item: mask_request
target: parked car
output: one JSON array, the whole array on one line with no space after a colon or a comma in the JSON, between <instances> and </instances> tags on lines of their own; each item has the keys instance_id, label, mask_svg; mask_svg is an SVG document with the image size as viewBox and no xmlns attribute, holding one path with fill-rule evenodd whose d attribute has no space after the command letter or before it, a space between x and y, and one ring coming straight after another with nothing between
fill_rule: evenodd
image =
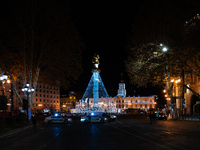
<instances>
[{"instance_id":1,"label":"parked car","mask_svg":"<svg viewBox=\"0 0 200 150\"><path fill-rule=\"evenodd\" d=\"M59 115L54 114L56 115L50 116L45 118L44 122L51 124L52 123L72 123L72 118L65 118Z\"/></svg>"},{"instance_id":2,"label":"parked car","mask_svg":"<svg viewBox=\"0 0 200 150\"><path fill-rule=\"evenodd\" d=\"M163 119L167 120L167 115L163 113L159 113L158 118L158 120L163 120Z\"/></svg>"},{"instance_id":3,"label":"parked car","mask_svg":"<svg viewBox=\"0 0 200 150\"><path fill-rule=\"evenodd\" d=\"M103 112L102 117L104 117L108 119L108 121L113 121L117 119L117 116L115 115L111 115L107 113L104 113Z\"/></svg>"},{"instance_id":4,"label":"parked car","mask_svg":"<svg viewBox=\"0 0 200 150\"><path fill-rule=\"evenodd\" d=\"M82 116L80 121L83 122L87 122L85 123L90 122L108 122L108 118L104 117L100 117L99 115L91 115L87 116Z\"/></svg>"}]
</instances>

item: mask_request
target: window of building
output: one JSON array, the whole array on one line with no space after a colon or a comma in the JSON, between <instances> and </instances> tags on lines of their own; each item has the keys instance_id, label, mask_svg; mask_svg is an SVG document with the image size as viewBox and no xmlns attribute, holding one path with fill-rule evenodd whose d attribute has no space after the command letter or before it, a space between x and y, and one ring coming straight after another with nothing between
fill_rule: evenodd
<instances>
[{"instance_id":1,"label":"window of building","mask_svg":"<svg viewBox=\"0 0 200 150\"><path fill-rule=\"evenodd\" d=\"M122 100L122 103L124 103L124 100Z\"/></svg>"},{"instance_id":2,"label":"window of building","mask_svg":"<svg viewBox=\"0 0 200 150\"><path fill-rule=\"evenodd\" d=\"M92 101L91 102L92 104Z\"/></svg>"},{"instance_id":3,"label":"window of building","mask_svg":"<svg viewBox=\"0 0 200 150\"><path fill-rule=\"evenodd\" d=\"M133 102L131 99L131 104Z\"/></svg>"},{"instance_id":4,"label":"window of building","mask_svg":"<svg viewBox=\"0 0 200 150\"><path fill-rule=\"evenodd\" d=\"M58 104L58 101L57 102Z\"/></svg>"},{"instance_id":5,"label":"window of building","mask_svg":"<svg viewBox=\"0 0 200 150\"><path fill-rule=\"evenodd\" d=\"M36 91L37 93L37 88Z\"/></svg>"},{"instance_id":6,"label":"window of building","mask_svg":"<svg viewBox=\"0 0 200 150\"><path fill-rule=\"evenodd\" d=\"M137 100L134 102L137 103Z\"/></svg>"},{"instance_id":7,"label":"window of building","mask_svg":"<svg viewBox=\"0 0 200 150\"><path fill-rule=\"evenodd\" d=\"M49 93L49 91L47 89L47 93Z\"/></svg>"},{"instance_id":8,"label":"window of building","mask_svg":"<svg viewBox=\"0 0 200 150\"><path fill-rule=\"evenodd\" d=\"M142 108L142 105L140 105L140 108Z\"/></svg>"},{"instance_id":9,"label":"window of building","mask_svg":"<svg viewBox=\"0 0 200 150\"><path fill-rule=\"evenodd\" d=\"M133 108L133 106L131 104L131 108Z\"/></svg>"},{"instance_id":10,"label":"window of building","mask_svg":"<svg viewBox=\"0 0 200 150\"><path fill-rule=\"evenodd\" d=\"M45 93L45 90L42 91Z\"/></svg>"},{"instance_id":11,"label":"window of building","mask_svg":"<svg viewBox=\"0 0 200 150\"><path fill-rule=\"evenodd\" d=\"M114 103L114 101L112 99L112 103Z\"/></svg>"},{"instance_id":12,"label":"window of building","mask_svg":"<svg viewBox=\"0 0 200 150\"><path fill-rule=\"evenodd\" d=\"M34 104L33 102L33 106L34 108Z\"/></svg>"},{"instance_id":13,"label":"window of building","mask_svg":"<svg viewBox=\"0 0 200 150\"><path fill-rule=\"evenodd\" d=\"M58 100L58 95L57 98Z\"/></svg>"},{"instance_id":14,"label":"window of building","mask_svg":"<svg viewBox=\"0 0 200 150\"><path fill-rule=\"evenodd\" d=\"M47 97L48 99L49 95L47 95Z\"/></svg>"},{"instance_id":15,"label":"window of building","mask_svg":"<svg viewBox=\"0 0 200 150\"><path fill-rule=\"evenodd\" d=\"M41 93L41 88L40 91Z\"/></svg>"},{"instance_id":16,"label":"window of building","mask_svg":"<svg viewBox=\"0 0 200 150\"><path fill-rule=\"evenodd\" d=\"M19 94L20 96L20 92L18 92Z\"/></svg>"},{"instance_id":17,"label":"window of building","mask_svg":"<svg viewBox=\"0 0 200 150\"><path fill-rule=\"evenodd\" d=\"M46 101L49 102L49 100Z\"/></svg>"},{"instance_id":18,"label":"window of building","mask_svg":"<svg viewBox=\"0 0 200 150\"><path fill-rule=\"evenodd\" d=\"M52 93L52 91L49 92Z\"/></svg>"},{"instance_id":19,"label":"window of building","mask_svg":"<svg viewBox=\"0 0 200 150\"><path fill-rule=\"evenodd\" d=\"M41 89L41 84L40 87Z\"/></svg>"},{"instance_id":20,"label":"window of building","mask_svg":"<svg viewBox=\"0 0 200 150\"><path fill-rule=\"evenodd\" d=\"M18 85L20 85L20 82L18 82Z\"/></svg>"},{"instance_id":21,"label":"window of building","mask_svg":"<svg viewBox=\"0 0 200 150\"><path fill-rule=\"evenodd\" d=\"M140 100L140 103L142 103L142 100Z\"/></svg>"},{"instance_id":22,"label":"window of building","mask_svg":"<svg viewBox=\"0 0 200 150\"><path fill-rule=\"evenodd\" d=\"M147 105L145 105L145 108L147 108Z\"/></svg>"},{"instance_id":23,"label":"window of building","mask_svg":"<svg viewBox=\"0 0 200 150\"><path fill-rule=\"evenodd\" d=\"M119 105L119 108L121 108L121 105Z\"/></svg>"},{"instance_id":24,"label":"window of building","mask_svg":"<svg viewBox=\"0 0 200 150\"><path fill-rule=\"evenodd\" d=\"M37 103L37 98L36 101Z\"/></svg>"},{"instance_id":25,"label":"window of building","mask_svg":"<svg viewBox=\"0 0 200 150\"><path fill-rule=\"evenodd\" d=\"M42 101L45 102L45 99Z\"/></svg>"},{"instance_id":26,"label":"window of building","mask_svg":"<svg viewBox=\"0 0 200 150\"><path fill-rule=\"evenodd\" d=\"M150 98L150 102L152 102L152 100Z\"/></svg>"},{"instance_id":27,"label":"window of building","mask_svg":"<svg viewBox=\"0 0 200 150\"><path fill-rule=\"evenodd\" d=\"M41 98L40 101L41 103Z\"/></svg>"},{"instance_id":28,"label":"window of building","mask_svg":"<svg viewBox=\"0 0 200 150\"><path fill-rule=\"evenodd\" d=\"M54 98L55 100L55 95Z\"/></svg>"},{"instance_id":29,"label":"window of building","mask_svg":"<svg viewBox=\"0 0 200 150\"><path fill-rule=\"evenodd\" d=\"M51 102L52 104L52 99Z\"/></svg>"},{"instance_id":30,"label":"window of building","mask_svg":"<svg viewBox=\"0 0 200 150\"><path fill-rule=\"evenodd\" d=\"M36 104L36 108L37 106L39 104Z\"/></svg>"},{"instance_id":31,"label":"window of building","mask_svg":"<svg viewBox=\"0 0 200 150\"><path fill-rule=\"evenodd\" d=\"M55 86L54 89L55 91Z\"/></svg>"},{"instance_id":32,"label":"window of building","mask_svg":"<svg viewBox=\"0 0 200 150\"><path fill-rule=\"evenodd\" d=\"M45 85L42 87L45 88Z\"/></svg>"},{"instance_id":33,"label":"window of building","mask_svg":"<svg viewBox=\"0 0 200 150\"><path fill-rule=\"evenodd\" d=\"M36 96L37 98L37 93Z\"/></svg>"},{"instance_id":34,"label":"window of building","mask_svg":"<svg viewBox=\"0 0 200 150\"><path fill-rule=\"evenodd\" d=\"M57 93L58 95L58 92Z\"/></svg>"},{"instance_id":35,"label":"window of building","mask_svg":"<svg viewBox=\"0 0 200 150\"><path fill-rule=\"evenodd\" d=\"M55 95L55 90L54 93Z\"/></svg>"},{"instance_id":36,"label":"window of building","mask_svg":"<svg viewBox=\"0 0 200 150\"><path fill-rule=\"evenodd\" d=\"M145 100L145 103L147 103L147 100Z\"/></svg>"},{"instance_id":37,"label":"window of building","mask_svg":"<svg viewBox=\"0 0 200 150\"><path fill-rule=\"evenodd\" d=\"M150 105L150 108L152 108L152 105Z\"/></svg>"},{"instance_id":38,"label":"window of building","mask_svg":"<svg viewBox=\"0 0 200 150\"><path fill-rule=\"evenodd\" d=\"M49 106L49 104L46 105Z\"/></svg>"},{"instance_id":39,"label":"window of building","mask_svg":"<svg viewBox=\"0 0 200 150\"><path fill-rule=\"evenodd\" d=\"M55 99L54 102L55 104Z\"/></svg>"},{"instance_id":40,"label":"window of building","mask_svg":"<svg viewBox=\"0 0 200 150\"><path fill-rule=\"evenodd\" d=\"M122 103L122 108L124 108L124 105Z\"/></svg>"},{"instance_id":41,"label":"window of building","mask_svg":"<svg viewBox=\"0 0 200 150\"><path fill-rule=\"evenodd\" d=\"M52 94L50 97L52 98Z\"/></svg>"},{"instance_id":42,"label":"window of building","mask_svg":"<svg viewBox=\"0 0 200 150\"><path fill-rule=\"evenodd\" d=\"M119 103L121 103L121 100L119 100ZM121 107L120 106L120 108L121 108Z\"/></svg>"},{"instance_id":43,"label":"window of building","mask_svg":"<svg viewBox=\"0 0 200 150\"><path fill-rule=\"evenodd\" d=\"M42 96L45 97L45 95Z\"/></svg>"},{"instance_id":44,"label":"window of building","mask_svg":"<svg viewBox=\"0 0 200 150\"><path fill-rule=\"evenodd\" d=\"M135 108L137 108L137 105L135 105Z\"/></svg>"},{"instance_id":45,"label":"window of building","mask_svg":"<svg viewBox=\"0 0 200 150\"><path fill-rule=\"evenodd\" d=\"M58 108L58 105L57 106Z\"/></svg>"},{"instance_id":46,"label":"window of building","mask_svg":"<svg viewBox=\"0 0 200 150\"><path fill-rule=\"evenodd\" d=\"M17 88L20 89L20 86Z\"/></svg>"},{"instance_id":47,"label":"window of building","mask_svg":"<svg viewBox=\"0 0 200 150\"><path fill-rule=\"evenodd\" d=\"M41 98L41 93L40 96Z\"/></svg>"},{"instance_id":48,"label":"window of building","mask_svg":"<svg viewBox=\"0 0 200 150\"><path fill-rule=\"evenodd\" d=\"M128 108L128 105L126 105L126 108Z\"/></svg>"}]
</instances>

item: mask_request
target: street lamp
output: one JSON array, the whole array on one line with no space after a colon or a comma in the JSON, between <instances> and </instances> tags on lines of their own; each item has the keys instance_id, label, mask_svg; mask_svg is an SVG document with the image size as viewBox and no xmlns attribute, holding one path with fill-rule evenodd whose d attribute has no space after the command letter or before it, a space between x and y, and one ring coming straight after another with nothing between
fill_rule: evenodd
<instances>
[{"instance_id":1,"label":"street lamp","mask_svg":"<svg viewBox=\"0 0 200 150\"><path fill-rule=\"evenodd\" d=\"M163 47L162 50L163 52L167 52L169 50L165 47Z\"/></svg>"},{"instance_id":2,"label":"street lamp","mask_svg":"<svg viewBox=\"0 0 200 150\"><path fill-rule=\"evenodd\" d=\"M29 122L31 118L31 112L29 106L30 108L30 104L29 93L30 95L33 91L34 92L35 89L34 88L30 86L30 83L26 83L24 87L22 89L23 94L24 92L24 97L26 95L27 104L26 108L27 114L27 122ZM25 105L24 103L23 105Z\"/></svg>"}]
</instances>

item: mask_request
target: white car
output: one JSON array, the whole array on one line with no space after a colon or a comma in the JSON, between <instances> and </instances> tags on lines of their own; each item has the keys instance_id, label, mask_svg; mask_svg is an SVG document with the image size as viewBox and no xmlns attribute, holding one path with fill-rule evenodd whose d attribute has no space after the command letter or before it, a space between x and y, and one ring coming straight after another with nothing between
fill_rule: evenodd
<instances>
[{"instance_id":1,"label":"white car","mask_svg":"<svg viewBox=\"0 0 200 150\"><path fill-rule=\"evenodd\" d=\"M81 120L79 121L84 122L108 122L108 119L103 117L101 117L97 115L92 115L90 116L85 116L81 117Z\"/></svg>"},{"instance_id":2,"label":"white car","mask_svg":"<svg viewBox=\"0 0 200 150\"><path fill-rule=\"evenodd\" d=\"M71 123L72 122L72 118L64 118L60 116L56 115L51 116L47 117L46 117L44 121L45 122L50 124L53 123Z\"/></svg>"}]
</instances>

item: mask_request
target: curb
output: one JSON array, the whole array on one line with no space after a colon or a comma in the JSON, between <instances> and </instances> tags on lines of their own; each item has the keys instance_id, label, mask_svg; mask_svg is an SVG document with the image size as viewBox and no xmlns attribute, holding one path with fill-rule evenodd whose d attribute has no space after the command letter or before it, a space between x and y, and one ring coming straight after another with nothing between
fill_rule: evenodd
<instances>
[{"instance_id":1,"label":"curb","mask_svg":"<svg viewBox=\"0 0 200 150\"><path fill-rule=\"evenodd\" d=\"M3 138L7 136L14 135L14 134L28 130L29 128L33 128L33 125L32 124L21 128L10 130L12 131L8 131L4 133L2 133L0 134L0 138ZM39 126L38 123L37 126Z\"/></svg>"}]
</instances>

